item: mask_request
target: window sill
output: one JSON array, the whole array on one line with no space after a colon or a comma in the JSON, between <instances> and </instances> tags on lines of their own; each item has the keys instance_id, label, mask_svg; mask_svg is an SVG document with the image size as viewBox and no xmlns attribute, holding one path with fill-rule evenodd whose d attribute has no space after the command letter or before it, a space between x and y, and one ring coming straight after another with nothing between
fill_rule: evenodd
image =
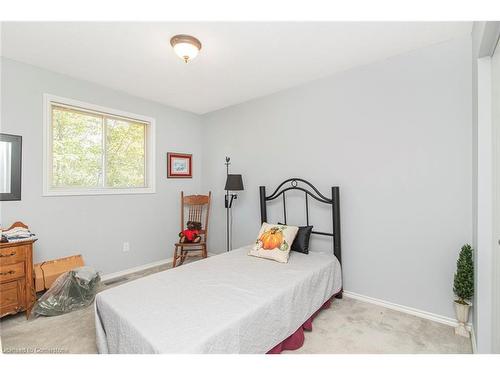
<instances>
[{"instance_id":1,"label":"window sill","mask_svg":"<svg viewBox=\"0 0 500 375\"><path fill-rule=\"evenodd\" d=\"M152 194L156 192L155 188L149 187L151 188L130 188L104 189L100 188L96 189L53 189L55 188L48 189L44 189L42 196L80 196L103 195L119 195L142 194Z\"/></svg>"}]
</instances>

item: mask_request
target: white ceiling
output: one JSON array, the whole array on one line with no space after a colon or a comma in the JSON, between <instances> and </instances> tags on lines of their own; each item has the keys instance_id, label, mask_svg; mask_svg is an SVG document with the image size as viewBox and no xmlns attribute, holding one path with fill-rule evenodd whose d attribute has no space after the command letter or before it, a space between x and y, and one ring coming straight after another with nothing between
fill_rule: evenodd
<instances>
[{"instance_id":1,"label":"white ceiling","mask_svg":"<svg viewBox=\"0 0 500 375\"><path fill-rule=\"evenodd\" d=\"M171 23L95 22L4 22L2 26L2 54L6 57L86 80L195 113L202 114L327 76L339 71L365 64L470 33L473 24L469 22L299 22ZM187 65L174 54L169 42L171 35L186 33L198 37L203 45L200 56Z\"/></svg>"}]
</instances>

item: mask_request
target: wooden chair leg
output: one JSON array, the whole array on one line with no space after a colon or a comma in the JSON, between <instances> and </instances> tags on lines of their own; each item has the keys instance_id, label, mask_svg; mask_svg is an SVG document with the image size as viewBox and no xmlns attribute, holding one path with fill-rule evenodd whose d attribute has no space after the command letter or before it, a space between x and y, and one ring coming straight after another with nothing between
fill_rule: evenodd
<instances>
[{"instance_id":1,"label":"wooden chair leg","mask_svg":"<svg viewBox=\"0 0 500 375\"><path fill-rule=\"evenodd\" d=\"M179 246L175 245L175 248L173 256L173 263L172 268L175 268L176 267L177 255L178 247Z\"/></svg>"},{"instance_id":2,"label":"wooden chair leg","mask_svg":"<svg viewBox=\"0 0 500 375\"><path fill-rule=\"evenodd\" d=\"M202 256L203 258L207 258L207 248L205 243L202 247Z\"/></svg>"},{"instance_id":3,"label":"wooden chair leg","mask_svg":"<svg viewBox=\"0 0 500 375\"><path fill-rule=\"evenodd\" d=\"M184 250L182 246L181 245L180 260L179 265L182 265L183 264L185 260L187 255L187 251Z\"/></svg>"}]
</instances>

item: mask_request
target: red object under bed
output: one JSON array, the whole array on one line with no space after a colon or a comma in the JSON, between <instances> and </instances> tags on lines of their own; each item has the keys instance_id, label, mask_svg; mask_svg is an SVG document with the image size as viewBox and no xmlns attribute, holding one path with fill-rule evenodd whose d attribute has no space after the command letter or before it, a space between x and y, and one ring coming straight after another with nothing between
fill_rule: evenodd
<instances>
[{"instance_id":1,"label":"red object under bed","mask_svg":"<svg viewBox=\"0 0 500 375\"><path fill-rule=\"evenodd\" d=\"M314 319L319 313L321 310L329 308L335 295L330 298L323 304L319 310L318 310L308 319L290 336L277 345L265 354L280 354L284 350L296 350L303 346L304 340L305 340L304 331L312 331L312 323Z\"/></svg>"}]
</instances>

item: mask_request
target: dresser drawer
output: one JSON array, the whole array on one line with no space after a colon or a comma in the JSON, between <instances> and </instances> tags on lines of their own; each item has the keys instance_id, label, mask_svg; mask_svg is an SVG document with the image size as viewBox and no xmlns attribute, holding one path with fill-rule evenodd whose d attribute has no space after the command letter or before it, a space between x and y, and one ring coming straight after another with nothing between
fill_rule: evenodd
<instances>
[{"instance_id":1,"label":"dresser drawer","mask_svg":"<svg viewBox=\"0 0 500 375\"><path fill-rule=\"evenodd\" d=\"M24 309L25 305L24 301L25 295L24 280L19 280L17 281L9 282L0 284L0 317L5 315L19 311Z\"/></svg>"},{"instance_id":2,"label":"dresser drawer","mask_svg":"<svg viewBox=\"0 0 500 375\"><path fill-rule=\"evenodd\" d=\"M9 248L1 249L0 252L0 265L11 264L21 262L25 260L26 258L26 250L27 246L14 246Z\"/></svg>"},{"instance_id":3,"label":"dresser drawer","mask_svg":"<svg viewBox=\"0 0 500 375\"><path fill-rule=\"evenodd\" d=\"M8 265L0 265L0 282L4 282L17 279L25 276L25 263L23 262L19 262L21 263L17 263Z\"/></svg>"},{"instance_id":4,"label":"dresser drawer","mask_svg":"<svg viewBox=\"0 0 500 375\"><path fill-rule=\"evenodd\" d=\"M13 305L18 303L19 299L19 290L17 281L13 281L15 282L3 283L5 284L0 284L0 304L3 305Z\"/></svg>"}]
</instances>

